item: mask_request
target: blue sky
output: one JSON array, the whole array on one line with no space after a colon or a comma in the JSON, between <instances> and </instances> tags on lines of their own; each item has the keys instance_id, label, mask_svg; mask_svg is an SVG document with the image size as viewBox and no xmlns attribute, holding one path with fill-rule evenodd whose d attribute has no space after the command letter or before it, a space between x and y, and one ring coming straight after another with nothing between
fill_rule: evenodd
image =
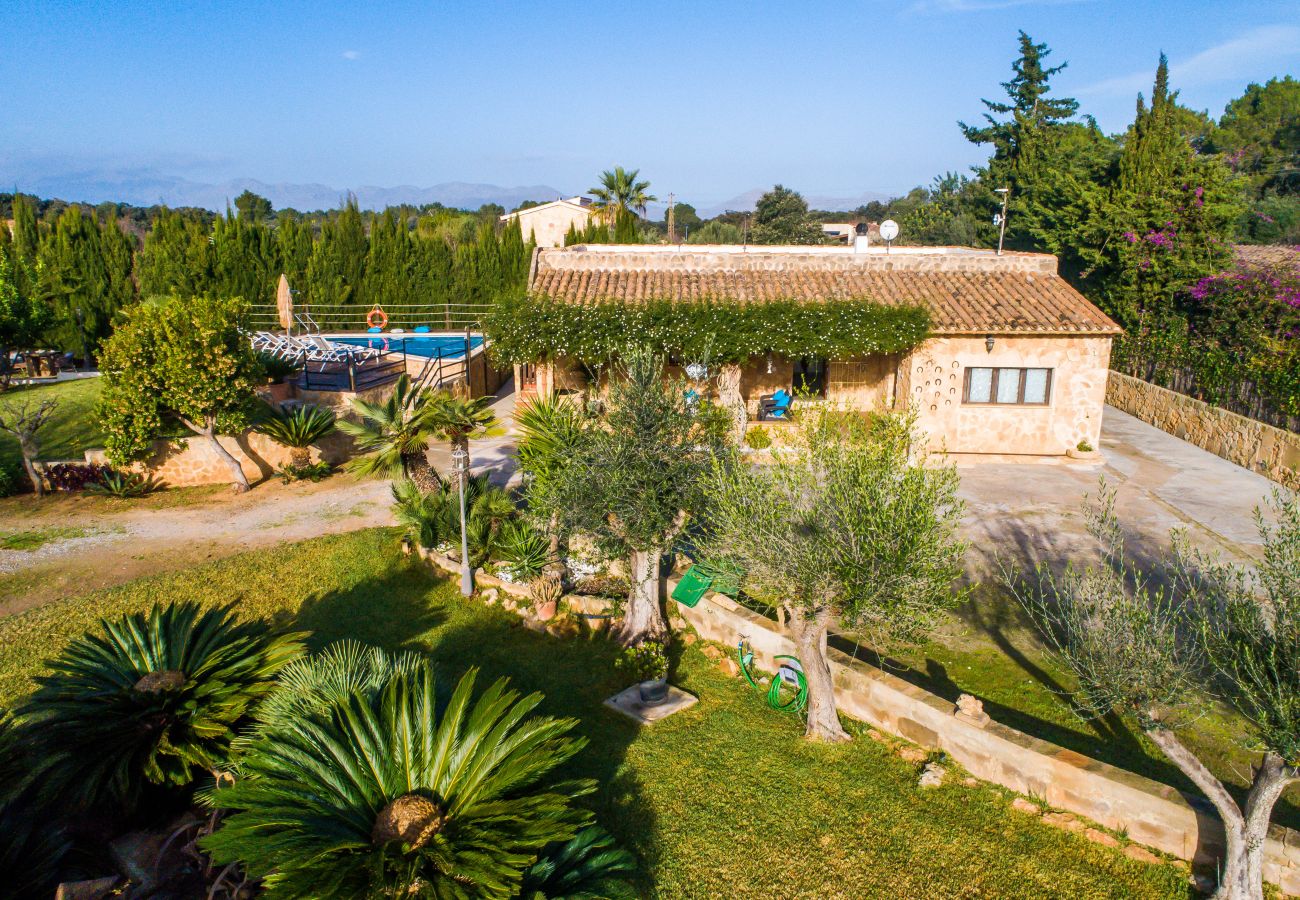
<instances>
[{"instance_id":1,"label":"blue sky","mask_svg":"<svg viewBox=\"0 0 1300 900\"><path fill-rule=\"evenodd\" d=\"M472 181L585 189L599 170L617 163L640 167L656 190L705 205L778 181L810 193L843 196L869 191L901 192L945 169L964 169L982 157L955 128L959 117L973 121L1009 74L1019 27L1053 47L1052 61L1071 64L1055 83L1111 132L1127 125L1137 91L1148 89L1159 51L1167 52L1185 103L1215 114L1250 81L1300 72L1300 2L1144 2L1140 0L881 0L612 3L411 3L7 2L0 20L0 83L6 85L0 127L0 184L98 173L176 176L205 182L245 176L271 182L319 182L336 187Z\"/></svg>"}]
</instances>

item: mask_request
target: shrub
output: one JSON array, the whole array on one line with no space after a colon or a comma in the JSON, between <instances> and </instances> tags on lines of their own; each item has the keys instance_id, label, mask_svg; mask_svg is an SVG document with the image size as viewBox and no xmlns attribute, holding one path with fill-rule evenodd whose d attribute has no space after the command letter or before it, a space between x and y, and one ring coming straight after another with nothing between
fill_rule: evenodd
<instances>
[{"instance_id":1,"label":"shrub","mask_svg":"<svg viewBox=\"0 0 1300 900\"><path fill-rule=\"evenodd\" d=\"M15 462L6 460L0 460L0 498L12 496L19 491L24 481L23 472L20 465Z\"/></svg>"},{"instance_id":2,"label":"shrub","mask_svg":"<svg viewBox=\"0 0 1300 900\"><path fill-rule=\"evenodd\" d=\"M756 450L761 450L769 448L773 442L770 433L762 426L757 426L745 432L745 444L750 448Z\"/></svg>"},{"instance_id":3,"label":"shrub","mask_svg":"<svg viewBox=\"0 0 1300 900\"><path fill-rule=\"evenodd\" d=\"M297 363L269 353L258 351L257 358L259 363L267 378L273 383L283 383L286 378L298 371L301 367Z\"/></svg>"},{"instance_id":4,"label":"shrub","mask_svg":"<svg viewBox=\"0 0 1300 900\"><path fill-rule=\"evenodd\" d=\"M45 468L45 476L52 489L58 491L73 492L83 490L102 482L105 476L113 471L108 467L100 464L60 463Z\"/></svg>"},{"instance_id":5,"label":"shrub","mask_svg":"<svg viewBox=\"0 0 1300 900\"><path fill-rule=\"evenodd\" d=\"M236 622L231 606L202 611L196 603L156 605L147 613L136 613L101 622L102 633L88 633L72 641L37 680L38 688L19 710L20 719L31 726L41 747L35 779L49 795L80 809L106 803L127 811L135 807L146 784L177 788L188 786L199 773L226 765L235 730L246 718L254 704L270 691L276 674L304 650L300 634L273 636L265 624Z\"/></svg>"},{"instance_id":6,"label":"shrub","mask_svg":"<svg viewBox=\"0 0 1300 900\"><path fill-rule=\"evenodd\" d=\"M668 662L663 643L647 640L638 644L625 648L620 655L616 663L618 669L627 673L637 681L645 681L666 678L668 669Z\"/></svg>"},{"instance_id":7,"label":"shrub","mask_svg":"<svg viewBox=\"0 0 1300 900\"><path fill-rule=\"evenodd\" d=\"M1094 448L1087 440L1080 440L1076 447L1077 450L1085 453L1092 452Z\"/></svg>"},{"instance_id":8,"label":"shrub","mask_svg":"<svg viewBox=\"0 0 1300 900\"><path fill-rule=\"evenodd\" d=\"M622 900L636 896L624 879L635 871L635 859L629 852L618 847L613 837L597 824L585 828L568 841L548 847L539 860L526 872L521 897L528 900L603 898Z\"/></svg>"},{"instance_id":9,"label":"shrub","mask_svg":"<svg viewBox=\"0 0 1300 900\"><path fill-rule=\"evenodd\" d=\"M156 479L150 474L141 472L137 473L107 469L101 474L100 481L86 485L87 492L125 499L131 499L145 496L163 487L163 482Z\"/></svg>"},{"instance_id":10,"label":"shrub","mask_svg":"<svg viewBox=\"0 0 1300 900\"><path fill-rule=\"evenodd\" d=\"M573 799L595 790L594 780L554 783L548 777L587 743L568 734L577 722L530 715L542 699L540 693L522 697L501 678L474 701L475 670L461 678L445 707L439 703L431 662L420 659L411 670L395 673L378 685L361 687L265 728L240 762L241 778L211 794L213 806L232 811L219 830L200 842L218 864L239 863L272 894L285 897L350 898L365 896L517 897L525 874L546 847L569 841L591 822L591 813L574 806Z\"/></svg>"},{"instance_id":11,"label":"shrub","mask_svg":"<svg viewBox=\"0 0 1300 900\"><path fill-rule=\"evenodd\" d=\"M498 558L505 566L516 581L530 581L541 575L544 569L551 561L548 539L524 520L512 520L502 526L497 542Z\"/></svg>"},{"instance_id":12,"label":"shrub","mask_svg":"<svg viewBox=\"0 0 1300 900\"><path fill-rule=\"evenodd\" d=\"M432 548L444 543L460 544L460 506L459 489L451 483L443 483L434 490L422 493L413 481L403 480L393 484L394 512L399 524L406 526L408 537L422 546ZM484 563L496 553L502 528L517 514L514 504L507 492L491 484L486 473L466 479L466 521L471 563L476 566Z\"/></svg>"},{"instance_id":13,"label":"shrub","mask_svg":"<svg viewBox=\"0 0 1300 900\"><path fill-rule=\"evenodd\" d=\"M322 461L315 463L310 463L300 466L290 463L283 466L277 471L283 483L306 480L316 483L329 476L333 471L333 467L327 462Z\"/></svg>"},{"instance_id":14,"label":"shrub","mask_svg":"<svg viewBox=\"0 0 1300 900\"><path fill-rule=\"evenodd\" d=\"M255 429L281 445L290 449L290 466L299 470L307 468L310 463L310 446L336 429L336 415L327 408L309 404L302 404L282 409L268 406L263 419L255 425Z\"/></svg>"}]
</instances>

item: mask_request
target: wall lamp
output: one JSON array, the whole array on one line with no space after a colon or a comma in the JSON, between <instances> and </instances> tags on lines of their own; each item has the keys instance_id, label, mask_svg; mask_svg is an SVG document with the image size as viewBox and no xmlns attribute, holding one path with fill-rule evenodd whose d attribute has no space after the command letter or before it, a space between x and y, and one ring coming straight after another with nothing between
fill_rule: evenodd
<instances>
[{"instance_id":1,"label":"wall lamp","mask_svg":"<svg viewBox=\"0 0 1300 900\"><path fill-rule=\"evenodd\" d=\"M995 344L995 340L994 335L990 334L986 336L985 343L986 351L990 353L993 351Z\"/></svg>"}]
</instances>

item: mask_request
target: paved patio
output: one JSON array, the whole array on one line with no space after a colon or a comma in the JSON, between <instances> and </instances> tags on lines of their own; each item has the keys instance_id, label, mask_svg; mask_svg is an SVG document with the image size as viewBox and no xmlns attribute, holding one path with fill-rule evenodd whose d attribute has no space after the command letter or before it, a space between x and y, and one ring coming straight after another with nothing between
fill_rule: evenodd
<instances>
[{"instance_id":1,"label":"paved patio","mask_svg":"<svg viewBox=\"0 0 1300 900\"><path fill-rule=\"evenodd\" d=\"M1190 539L1203 548L1241 556L1258 553L1259 541L1253 510L1265 505L1274 486L1271 481L1151 426L1115 408L1106 407L1102 430L1103 463L1071 463L1032 465L1008 463L973 463L961 465L962 495L968 505L966 529L977 553L990 563L994 553L1021 555L1024 562L1056 558L1094 549L1095 543L1086 533L1080 509L1086 495L1096 496L1099 476L1116 488L1116 506L1121 522L1131 533L1130 549L1136 554L1162 555L1167 549L1170 529L1185 528Z\"/></svg>"}]
</instances>

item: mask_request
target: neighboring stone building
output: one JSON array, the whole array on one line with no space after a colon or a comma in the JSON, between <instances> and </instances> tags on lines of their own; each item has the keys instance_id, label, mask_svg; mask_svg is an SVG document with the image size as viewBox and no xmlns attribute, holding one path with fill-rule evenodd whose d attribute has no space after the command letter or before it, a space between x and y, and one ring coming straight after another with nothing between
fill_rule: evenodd
<instances>
[{"instance_id":1,"label":"neighboring stone building","mask_svg":"<svg viewBox=\"0 0 1300 900\"><path fill-rule=\"evenodd\" d=\"M574 303L659 300L758 303L774 301L869 301L886 306L923 305L931 316L930 336L908 352L833 359L787 359L767 352L741 366L741 393L753 418L762 395L803 386L829 401L863 409L913 407L933 444L953 453L1059 457L1083 442L1099 446L1111 343L1120 328L1058 275L1056 258L1045 254L1005 253L963 248L886 248L594 245L537 251L529 283L530 296ZM521 367L521 387L545 391L586 388L586 369L562 357Z\"/></svg>"},{"instance_id":2,"label":"neighboring stone building","mask_svg":"<svg viewBox=\"0 0 1300 900\"><path fill-rule=\"evenodd\" d=\"M565 236L572 226L580 231L586 228L595 212L591 200L585 197L578 196L566 199L560 199L504 215L499 218L505 223L518 219L523 237L526 241L531 237L539 248L563 247Z\"/></svg>"}]
</instances>

